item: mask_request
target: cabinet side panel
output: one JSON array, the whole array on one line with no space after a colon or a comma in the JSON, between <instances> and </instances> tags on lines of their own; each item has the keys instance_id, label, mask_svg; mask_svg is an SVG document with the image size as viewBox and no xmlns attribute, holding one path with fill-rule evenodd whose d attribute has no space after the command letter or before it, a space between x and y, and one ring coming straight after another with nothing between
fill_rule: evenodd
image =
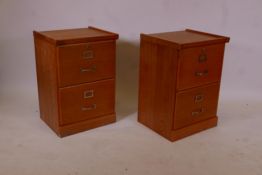
<instances>
[{"instance_id":1,"label":"cabinet side panel","mask_svg":"<svg viewBox=\"0 0 262 175\"><path fill-rule=\"evenodd\" d=\"M177 51L173 48L166 45L159 44L146 41L141 38L140 55L140 67L139 98L138 117L138 121L142 123L157 132L164 137L169 138L172 128L173 119L175 88L176 79L177 59Z\"/></svg>"},{"instance_id":2,"label":"cabinet side panel","mask_svg":"<svg viewBox=\"0 0 262 175\"><path fill-rule=\"evenodd\" d=\"M36 62L37 73L38 91L39 100L40 116L42 120L46 122L48 126L52 129L58 134L58 115L57 88L57 71L56 54L56 50L55 46L48 42L40 38L38 38L36 33L34 33L35 50Z\"/></svg>"}]
</instances>

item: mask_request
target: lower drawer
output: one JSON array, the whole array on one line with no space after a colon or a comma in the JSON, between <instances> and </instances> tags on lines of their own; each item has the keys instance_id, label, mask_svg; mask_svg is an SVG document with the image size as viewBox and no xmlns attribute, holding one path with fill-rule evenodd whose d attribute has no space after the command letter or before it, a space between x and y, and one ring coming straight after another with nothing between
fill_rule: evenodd
<instances>
[{"instance_id":1,"label":"lower drawer","mask_svg":"<svg viewBox=\"0 0 262 175\"><path fill-rule=\"evenodd\" d=\"M215 116L217 111L217 107L219 91L219 84L214 84L203 87L200 87L176 93L176 100L174 118L173 128L178 129L197 122Z\"/></svg>"},{"instance_id":2,"label":"lower drawer","mask_svg":"<svg viewBox=\"0 0 262 175\"><path fill-rule=\"evenodd\" d=\"M108 80L105 80L91 83L87 83L75 86L68 87L59 89L60 111L60 125L64 125L73 123L93 118L108 114L111 114L115 112L114 110L115 106L114 107L115 99L115 81L112 79Z\"/></svg>"}]
</instances>

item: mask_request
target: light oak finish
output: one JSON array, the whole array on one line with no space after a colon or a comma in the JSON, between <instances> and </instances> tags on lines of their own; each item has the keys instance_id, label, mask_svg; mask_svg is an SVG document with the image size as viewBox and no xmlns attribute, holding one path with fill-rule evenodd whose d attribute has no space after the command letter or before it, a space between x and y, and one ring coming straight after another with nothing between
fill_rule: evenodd
<instances>
[{"instance_id":1,"label":"light oak finish","mask_svg":"<svg viewBox=\"0 0 262 175\"><path fill-rule=\"evenodd\" d=\"M222 36L186 29L185 31L171 32L152 34L141 34L140 59L139 101L138 110L138 121L155 131L169 140L174 141L206 129L213 127L217 125L217 108L222 67L225 44L230 38Z\"/></svg>"},{"instance_id":2,"label":"light oak finish","mask_svg":"<svg viewBox=\"0 0 262 175\"><path fill-rule=\"evenodd\" d=\"M76 133L114 122L116 121L115 108L115 42L119 35L114 33L92 27L78 29L72 29L38 32L34 30L34 36L37 74L40 114L42 120L61 137Z\"/></svg>"}]
</instances>

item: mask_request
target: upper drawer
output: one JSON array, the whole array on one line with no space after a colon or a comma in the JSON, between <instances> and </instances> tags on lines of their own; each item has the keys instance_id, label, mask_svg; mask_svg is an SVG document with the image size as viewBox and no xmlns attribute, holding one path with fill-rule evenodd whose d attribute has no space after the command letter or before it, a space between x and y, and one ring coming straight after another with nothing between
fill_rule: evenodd
<instances>
[{"instance_id":1,"label":"upper drawer","mask_svg":"<svg viewBox=\"0 0 262 175\"><path fill-rule=\"evenodd\" d=\"M222 67L224 50L224 45L226 44L217 44L215 45L211 45L199 47L190 48L182 50L181 51L179 62L178 78L177 87L178 90L181 90L202 85L213 82L220 81Z\"/></svg>"},{"instance_id":2,"label":"upper drawer","mask_svg":"<svg viewBox=\"0 0 262 175\"><path fill-rule=\"evenodd\" d=\"M61 114L60 121L60 125L64 125L81 121L90 119L108 114L114 113L115 95L115 81L111 79L107 80L104 80L91 83L86 83L79 85L71 87L60 88L59 90Z\"/></svg>"},{"instance_id":3,"label":"upper drawer","mask_svg":"<svg viewBox=\"0 0 262 175\"><path fill-rule=\"evenodd\" d=\"M216 115L218 99L219 91L219 84L216 83L214 84L198 88L195 88L177 93L176 96L175 112L174 119L174 129L178 129L194 123L208 118L213 117Z\"/></svg>"},{"instance_id":4,"label":"upper drawer","mask_svg":"<svg viewBox=\"0 0 262 175\"><path fill-rule=\"evenodd\" d=\"M109 78L113 78L115 74L115 41L105 41L103 42L93 42L81 44L69 45L58 47L59 72L59 83L60 87L82 83L86 82L99 80Z\"/></svg>"}]
</instances>

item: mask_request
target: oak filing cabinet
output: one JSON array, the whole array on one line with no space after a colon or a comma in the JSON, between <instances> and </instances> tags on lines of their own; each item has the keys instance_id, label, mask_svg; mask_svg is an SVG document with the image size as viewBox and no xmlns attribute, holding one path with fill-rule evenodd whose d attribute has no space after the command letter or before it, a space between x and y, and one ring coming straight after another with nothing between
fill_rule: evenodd
<instances>
[{"instance_id":1,"label":"oak filing cabinet","mask_svg":"<svg viewBox=\"0 0 262 175\"><path fill-rule=\"evenodd\" d=\"M138 121L145 125L166 138L172 141L177 140L203 130L213 127L217 125L217 109L222 68L225 43L230 41L228 37L221 36L187 29L183 31L149 34L141 34L140 55L140 69L139 92Z\"/></svg>"},{"instance_id":2,"label":"oak filing cabinet","mask_svg":"<svg viewBox=\"0 0 262 175\"><path fill-rule=\"evenodd\" d=\"M115 122L116 118L115 111L115 55L117 34L92 27L87 28L59 30L40 32L34 31L35 50L36 58L37 75L40 112L40 116L45 123L61 137L100 126Z\"/></svg>"}]
</instances>

